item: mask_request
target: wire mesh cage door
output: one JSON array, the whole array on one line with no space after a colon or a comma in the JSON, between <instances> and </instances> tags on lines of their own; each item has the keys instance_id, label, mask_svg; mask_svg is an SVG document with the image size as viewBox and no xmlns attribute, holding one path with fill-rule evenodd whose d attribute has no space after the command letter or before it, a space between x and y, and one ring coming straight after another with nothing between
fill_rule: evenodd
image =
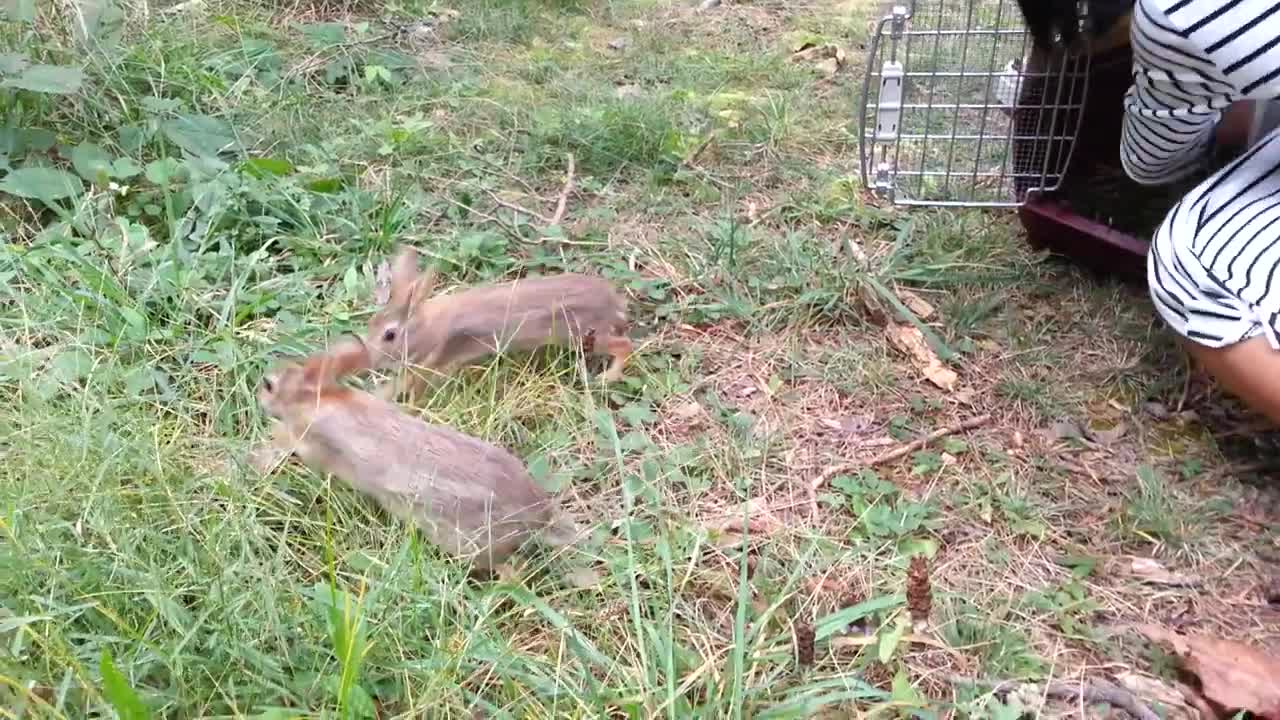
<instances>
[{"instance_id":1,"label":"wire mesh cage door","mask_svg":"<svg viewBox=\"0 0 1280 720\"><path fill-rule=\"evenodd\" d=\"M1070 162L1087 92L1089 54L1035 53L1015 0L911 0L894 6L879 21L872 37L862 95L860 153L863 184L898 204L985 207L1019 207L1034 193L1053 191L1059 186Z\"/></svg>"}]
</instances>

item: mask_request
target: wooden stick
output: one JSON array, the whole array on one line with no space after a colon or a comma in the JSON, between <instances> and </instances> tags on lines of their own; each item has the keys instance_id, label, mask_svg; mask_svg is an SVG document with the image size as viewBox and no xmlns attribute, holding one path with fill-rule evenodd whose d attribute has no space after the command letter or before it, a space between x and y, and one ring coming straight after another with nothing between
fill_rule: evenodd
<instances>
[{"instance_id":1,"label":"wooden stick","mask_svg":"<svg viewBox=\"0 0 1280 720\"><path fill-rule=\"evenodd\" d=\"M508 202L503 200L491 191L485 191L490 195L492 200L499 206L527 216L548 224L554 224L547 217L514 203Z\"/></svg>"},{"instance_id":2,"label":"wooden stick","mask_svg":"<svg viewBox=\"0 0 1280 720\"><path fill-rule=\"evenodd\" d=\"M568 198L574 187L575 165L575 159L572 153L568 153L567 159L566 181L558 197L556 208L552 217L548 222L549 225L558 225L562 221L566 211Z\"/></svg>"},{"instance_id":3,"label":"wooden stick","mask_svg":"<svg viewBox=\"0 0 1280 720\"><path fill-rule=\"evenodd\" d=\"M957 424L936 430L926 436L884 453L868 461L843 463L825 471L811 483L815 490L823 486L834 476L864 467L872 467L896 460L922 448L937 440L950 435L968 431L986 424L993 418L990 414L982 414Z\"/></svg>"},{"instance_id":4,"label":"wooden stick","mask_svg":"<svg viewBox=\"0 0 1280 720\"><path fill-rule=\"evenodd\" d=\"M1044 687L1043 696L1051 698L1065 700L1080 700L1086 703L1104 703L1124 710L1139 720L1160 720L1159 716L1129 691L1107 683L1071 682L1056 681L1047 683ZM1015 689L1020 683L1016 681L993 682L957 676L948 676L947 679L953 684L964 684L974 686L990 686L992 694L1003 695Z\"/></svg>"}]
</instances>

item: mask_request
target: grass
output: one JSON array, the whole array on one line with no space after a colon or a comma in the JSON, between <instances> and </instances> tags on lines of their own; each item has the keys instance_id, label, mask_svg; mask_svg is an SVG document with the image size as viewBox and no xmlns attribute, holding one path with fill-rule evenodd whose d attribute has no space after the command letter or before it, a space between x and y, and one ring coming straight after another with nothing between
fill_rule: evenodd
<instances>
[{"instance_id":1,"label":"grass","mask_svg":"<svg viewBox=\"0 0 1280 720\"><path fill-rule=\"evenodd\" d=\"M9 167L82 171L81 191L60 197L0 197L0 717L244 717L806 717L847 713L995 715L994 699L946 680L951 674L1000 679L1104 676L1120 665L1163 674L1143 645L1112 628L1126 621L1180 622L1190 605L1202 630L1276 642L1280 621L1248 592L1276 551L1275 487L1246 481L1238 412L1188 372L1142 293L1029 252L1010 214L878 208L857 186L857 124L850 121L869 7L735 3L706 14L658 0L499 1L446 5L244 3L126 17L121 38L86 56L55 14L0 27L5 48L51 64L84 63L84 85L67 94L2 89ZM593 532L563 557L532 547L508 577L482 583L347 488L295 464L260 478L242 460L266 427L253 395L264 368L277 354L310 352L369 317L375 268L401 240L416 244L456 284L562 270L590 270L611 278L631 296L639 352L624 384L588 384L578 358L556 350L506 357L462 373L412 411L513 449ZM880 318L909 288L938 310L923 321L962 378L952 393L933 387L885 340ZM839 476L810 499L810 479L843 459L868 457L982 410L996 422L871 470ZM930 557L935 647L900 641L908 558ZM1127 555L1150 556L1206 585L1156 593L1113 567ZM549 215L571 152L577 160L576 190L560 227L539 227L493 202L496 196ZM851 62L833 77L788 57L797 36L843 45ZM1109 446L1045 433L1066 417L1085 427L1128 426ZM577 590L563 576L571 562L594 563L603 582ZM812 666L795 657L807 627L817 642ZM747 536L726 528L750 512Z\"/></svg>"}]
</instances>

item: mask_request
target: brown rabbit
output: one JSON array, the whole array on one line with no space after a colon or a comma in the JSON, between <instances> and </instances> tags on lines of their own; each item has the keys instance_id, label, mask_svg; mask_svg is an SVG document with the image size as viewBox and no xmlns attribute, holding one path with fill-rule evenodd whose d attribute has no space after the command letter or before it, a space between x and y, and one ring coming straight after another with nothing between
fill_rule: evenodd
<instances>
[{"instance_id":1,"label":"brown rabbit","mask_svg":"<svg viewBox=\"0 0 1280 720\"><path fill-rule=\"evenodd\" d=\"M554 500L530 477L521 461L502 449L447 427L432 425L373 395L338 384L341 377L370 368L370 354L360 338L346 337L327 350L304 360L279 364L266 375L257 393L260 406L276 421L270 446L255 453L254 465L264 472L294 452L312 469L333 474L357 490L372 496L386 511L416 524L445 552L472 561L476 568L487 570L502 562L531 536L539 535L553 544L564 544L573 524L560 513Z\"/></svg>"},{"instance_id":2,"label":"brown rabbit","mask_svg":"<svg viewBox=\"0 0 1280 720\"><path fill-rule=\"evenodd\" d=\"M470 362L502 350L531 350L550 343L566 345L581 341L586 351L611 354L612 362L603 375L606 382L620 381L625 362L634 346L625 333L628 325L626 299L604 278L578 274L563 274L477 287L451 294L429 297L436 284L435 271L418 272L417 252L411 247L402 245L392 264L390 296L386 306L374 315L368 325L365 339L378 369L416 365L437 373L447 373ZM400 373L408 391L416 391L424 383L408 371ZM391 386L379 393L388 398L396 390Z\"/></svg>"}]
</instances>

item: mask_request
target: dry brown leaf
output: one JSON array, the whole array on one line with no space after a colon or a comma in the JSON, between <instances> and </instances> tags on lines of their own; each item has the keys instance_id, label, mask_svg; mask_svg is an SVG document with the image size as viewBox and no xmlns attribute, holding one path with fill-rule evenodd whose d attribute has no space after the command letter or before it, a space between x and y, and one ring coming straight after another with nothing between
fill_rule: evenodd
<instances>
[{"instance_id":1,"label":"dry brown leaf","mask_svg":"<svg viewBox=\"0 0 1280 720\"><path fill-rule=\"evenodd\" d=\"M1172 719L1185 718L1189 720L1196 720L1200 717L1198 711L1186 703L1184 698L1179 690L1153 678L1133 672L1126 671L1115 675L1116 683L1147 703L1156 702L1164 706L1169 712L1168 718ZM1212 718L1203 718L1199 720L1212 720Z\"/></svg>"},{"instance_id":2,"label":"dry brown leaf","mask_svg":"<svg viewBox=\"0 0 1280 720\"><path fill-rule=\"evenodd\" d=\"M914 292L907 290L898 290L897 294L904 305L914 313L920 320L926 320L932 317L936 311L928 302Z\"/></svg>"},{"instance_id":3,"label":"dry brown leaf","mask_svg":"<svg viewBox=\"0 0 1280 720\"><path fill-rule=\"evenodd\" d=\"M818 69L828 76L835 75L845 63L846 57L845 51L840 46L831 44L825 45L812 45L805 43L792 56L793 61L813 62Z\"/></svg>"},{"instance_id":4,"label":"dry brown leaf","mask_svg":"<svg viewBox=\"0 0 1280 720\"><path fill-rule=\"evenodd\" d=\"M900 325L890 322L885 329L886 337L894 348L908 356L919 372L934 385L949 392L954 390L958 377L955 372L944 366L927 344L921 331L914 326Z\"/></svg>"},{"instance_id":5,"label":"dry brown leaf","mask_svg":"<svg viewBox=\"0 0 1280 720\"><path fill-rule=\"evenodd\" d=\"M830 576L823 576L821 577L810 577L805 580L805 586L807 591L812 594L823 593L833 593L838 592L844 589L844 583L838 579Z\"/></svg>"},{"instance_id":6,"label":"dry brown leaf","mask_svg":"<svg viewBox=\"0 0 1280 720\"><path fill-rule=\"evenodd\" d=\"M870 431L874 423L874 418L869 415L851 415L834 418L819 418L817 422L825 428L842 434L859 435L865 435Z\"/></svg>"},{"instance_id":7,"label":"dry brown leaf","mask_svg":"<svg viewBox=\"0 0 1280 720\"><path fill-rule=\"evenodd\" d=\"M1149 558L1131 557L1128 566L1128 572L1134 576L1145 582L1174 587L1190 587L1198 585L1201 581L1197 578L1187 575L1171 572L1156 560Z\"/></svg>"},{"instance_id":8,"label":"dry brown leaf","mask_svg":"<svg viewBox=\"0 0 1280 720\"><path fill-rule=\"evenodd\" d=\"M836 75L839 71L840 67L840 61L836 58L832 57L821 61L815 64L815 68L824 74L829 77Z\"/></svg>"},{"instance_id":9,"label":"dry brown leaf","mask_svg":"<svg viewBox=\"0 0 1280 720\"><path fill-rule=\"evenodd\" d=\"M1280 659L1243 643L1200 635L1182 635L1155 625L1141 625L1138 629L1151 640L1172 648L1186 669L1200 680L1199 692L1204 698L1230 713L1245 709L1264 720L1280 720Z\"/></svg>"},{"instance_id":10,"label":"dry brown leaf","mask_svg":"<svg viewBox=\"0 0 1280 720\"><path fill-rule=\"evenodd\" d=\"M767 501L763 498L756 498L748 501L746 515L747 522L746 527L750 534L755 536L773 533L782 527L782 523L773 512ZM744 528L743 522L744 518L743 512L740 506L735 506L725 514L704 524L706 528L724 533L741 533Z\"/></svg>"}]
</instances>

